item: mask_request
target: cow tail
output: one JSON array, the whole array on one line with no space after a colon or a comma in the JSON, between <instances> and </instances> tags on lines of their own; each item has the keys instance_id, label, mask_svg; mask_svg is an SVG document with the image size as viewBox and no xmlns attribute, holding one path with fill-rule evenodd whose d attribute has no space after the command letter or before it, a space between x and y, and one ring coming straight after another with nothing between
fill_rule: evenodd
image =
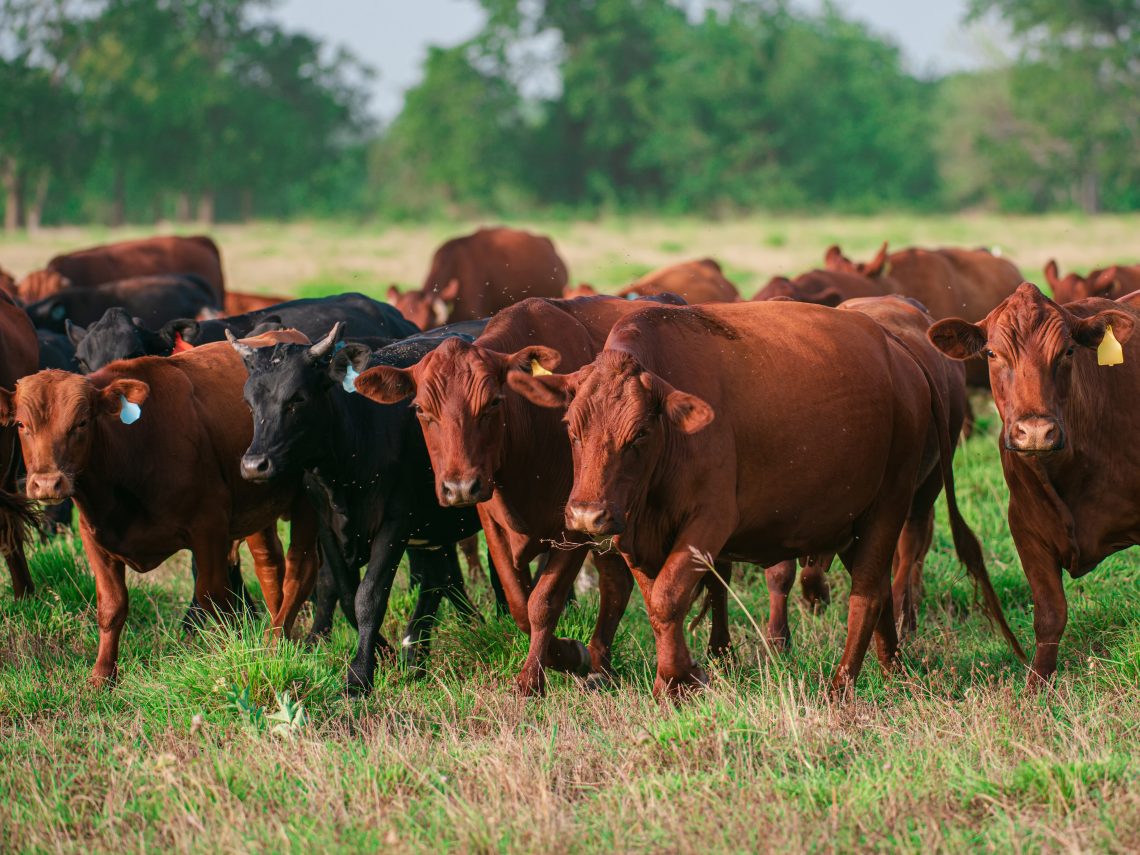
<instances>
[{"instance_id":1,"label":"cow tail","mask_svg":"<svg viewBox=\"0 0 1140 855\"><path fill-rule=\"evenodd\" d=\"M44 530L44 519L36 504L18 494L0 490L0 552L10 555L23 549L29 529Z\"/></svg>"},{"instance_id":2,"label":"cow tail","mask_svg":"<svg viewBox=\"0 0 1140 855\"><path fill-rule=\"evenodd\" d=\"M713 592L712 583L717 583L711 571L707 571L703 576L700 583L704 588L705 593L703 599L700 609L693 619L690 621L688 629L692 634L709 613L712 605Z\"/></svg>"},{"instance_id":3,"label":"cow tail","mask_svg":"<svg viewBox=\"0 0 1140 855\"><path fill-rule=\"evenodd\" d=\"M948 412L938 387L924 362L915 356L916 362L926 378L931 394L931 409L937 432L943 482L955 551L981 592L985 610L991 621L997 624L999 630L1011 647L1014 653L1023 664L1029 661L1007 622L989 576L980 544L975 535L962 516L957 504L953 476L953 450L950 439Z\"/></svg>"}]
</instances>

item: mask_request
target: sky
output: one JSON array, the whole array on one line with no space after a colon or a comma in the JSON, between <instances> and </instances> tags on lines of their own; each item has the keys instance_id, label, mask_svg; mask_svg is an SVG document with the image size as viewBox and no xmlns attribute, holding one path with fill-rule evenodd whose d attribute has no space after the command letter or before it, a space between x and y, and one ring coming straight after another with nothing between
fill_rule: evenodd
<instances>
[{"instance_id":1,"label":"sky","mask_svg":"<svg viewBox=\"0 0 1140 855\"><path fill-rule=\"evenodd\" d=\"M333 44L342 44L379 72L373 86L371 111L385 121L399 113L404 91L419 80L428 45L453 46L471 37L481 28L482 14L474 0L284 0L273 15L293 29L305 30ZM848 16L860 19L901 45L910 71L931 75L983 65L990 57L977 27L969 30L961 26L968 0L835 0L835 5ZM814 11L820 7L820 0L800 0L801 7Z\"/></svg>"}]
</instances>

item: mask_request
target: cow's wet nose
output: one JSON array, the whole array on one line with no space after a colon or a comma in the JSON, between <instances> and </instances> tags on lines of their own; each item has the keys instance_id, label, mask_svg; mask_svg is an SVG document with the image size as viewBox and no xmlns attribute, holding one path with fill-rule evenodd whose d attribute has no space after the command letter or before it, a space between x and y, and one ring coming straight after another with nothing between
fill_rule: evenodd
<instances>
[{"instance_id":1,"label":"cow's wet nose","mask_svg":"<svg viewBox=\"0 0 1140 855\"><path fill-rule=\"evenodd\" d=\"M1060 450L1064 445L1064 435L1060 425L1056 420L1046 417L1035 416L1017 420L1010 428L1009 447L1016 451L1030 453L1045 453Z\"/></svg>"},{"instance_id":2,"label":"cow's wet nose","mask_svg":"<svg viewBox=\"0 0 1140 855\"><path fill-rule=\"evenodd\" d=\"M443 504L449 506L468 506L485 500L490 497L485 495L485 485L482 479L478 477L462 479L446 479L441 481L440 486L441 499Z\"/></svg>"},{"instance_id":3,"label":"cow's wet nose","mask_svg":"<svg viewBox=\"0 0 1140 855\"><path fill-rule=\"evenodd\" d=\"M270 458L265 454L255 455L246 454L241 461L241 473L243 478L252 481L263 481L271 479L275 473L275 468Z\"/></svg>"},{"instance_id":4,"label":"cow's wet nose","mask_svg":"<svg viewBox=\"0 0 1140 855\"><path fill-rule=\"evenodd\" d=\"M54 472L29 474L26 483L27 494L31 499L47 503L57 503L69 497L72 491L71 481L62 472Z\"/></svg>"},{"instance_id":5,"label":"cow's wet nose","mask_svg":"<svg viewBox=\"0 0 1140 855\"><path fill-rule=\"evenodd\" d=\"M593 535L615 535L623 533L624 526L611 509L604 505L597 503L572 502L566 506L565 521L568 530L577 531Z\"/></svg>"}]
</instances>

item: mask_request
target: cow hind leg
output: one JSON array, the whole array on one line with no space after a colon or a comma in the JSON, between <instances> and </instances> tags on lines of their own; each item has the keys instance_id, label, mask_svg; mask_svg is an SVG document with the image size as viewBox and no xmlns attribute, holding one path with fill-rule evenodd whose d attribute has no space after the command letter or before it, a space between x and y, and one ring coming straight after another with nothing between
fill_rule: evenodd
<instances>
[{"instance_id":1,"label":"cow hind leg","mask_svg":"<svg viewBox=\"0 0 1140 855\"><path fill-rule=\"evenodd\" d=\"M592 638L587 646L591 661L590 685L599 686L609 682L613 679L612 661L612 647L617 628L627 606L634 584L633 577L624 559L619 555L609 552L594 554L594 562L598 572L599 598L599 610Z\"/></svg>"},{"instance_id":2,"label":"cow hind leg","mask_svg":"<svg viewBox=\"0 0 1140 855\"><path fill-rule=\"evenodd\" d=\"M280 609L273 615L269 632L271 636L289 638L298 615L304 603L309 597L315 584L320 561L317 548L317 514L306 498L299 497L292 507L290 515L290 544L285 560L285 574L282 587L282 597Z\"/></svg>"},{"instance_id":3,"label":"cow hind leg","mask_svg":"<svg viewBox=\"0 0 1140 855\"><path fill-rule=\"evenodd\" d=\"M913 634L917 627L918 608L922 594L922 573L924 560L932 541L933 531L933 508L922 519L911 518L907 520L899 537L895 556L892 589L893 613L900 624L903 636Z\"/></svg>"},{"instance_id":4,"label":"cow hind leg","mask_svg":"<svg viewBox=\"0 0 1140 855\"><path fill-rule=\"evenodd\" d=\"M355 604L358 632L357 652L349 665L346 680L346 692L350 694L367 694L372 690L377 662L377 648L390 652L391 648L380 634L395 574L406 543L406 536L398 536L394 523L382 527L374 539L368 568L357 590Z\"/></svg>"},{"instance_id":5,"label":"cow hind leg","mask_svg":"<svg viewBox=\"0 0 1140 855\"><path fill-rule=\"evenodd\" d=\"M250 553L263 598L270 615L274 615L280 610L282 601L282 588L285 570L285 558L283 549L275 523L247 537L245 541ZM240 580L240 557L235 547L231 560L231 586L233 582L234 563ZM241 591L245 591L244 583L241 583Z\"/></svg>"},{"instance_id":6,"label":"cow hind leg","mask_svg":"<svg viewBox=\"0 0 1140 855\"><path fill-rule=\"evenodd\" d=\"M791 648L791 636L788 615L788 597L794 585L796 577L796 563L794 559L781 562L764 569L769 595L769 618L766 635L768 643L776 650L786 650Z\"/></svg>"},{"instance_id":7,"label":"cow hind leg","mask_svg":"<svg viewBox=\"0 0 1140 855\"><path fill-rule=\"evenodd\" d=\"M413 614L408 623L401 641L399 657L402 664L411 669L421 669L429 654L431 633L438 621L438 611L452 576L460 573L457 554L453 545L434 549L409 549L408 554L411 573L414 582L418 583L419 591Z\"/></svg>"},{"instance_id":8,"label":"cow hind leg","mask_svg":"<svg viewBox=\"0 0 1140 855\"><path fill-rule=\"evenodd\" d=\"M322 560L318 569L317 578L313 596L314 602L313 621L305 643L311 645L328 638L331 634L332 626L338 601L339 590L328 561Z\"/></svg>"},{"instance_id":9,"label":"cow hind leg","mask_svg":"<svg viewBox=\"0 0 1140 855\"><path fill-rule=\"evenodd\" d=\"M732 644L729 626L728 611L729 586L731 583L733 566L731 561L719 560L714 562L715 574L706 574L703 581L710 614L710 633L708 641L707 654L710 659L724 659L732 656Z\"/></svg>"},{"instance_id":10,"label":"cow hind leg","mask_svg":"<svg viewBox=\"0 0 1140 855\"><path fill-rule=\"evenodd\" d=\"M803 559L800 574L800 580L802 596L812 614L821 614L831 602L830 588L825 575L833 561L834 555L826 554L809 556Z\"/></svg>"}]
</instances>

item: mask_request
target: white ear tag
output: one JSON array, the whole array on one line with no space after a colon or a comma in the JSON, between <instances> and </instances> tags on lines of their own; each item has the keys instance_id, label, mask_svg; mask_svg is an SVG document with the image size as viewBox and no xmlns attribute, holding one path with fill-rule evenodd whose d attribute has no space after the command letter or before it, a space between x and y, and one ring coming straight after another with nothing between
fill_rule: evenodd
<instances>
[{"instance_id":1,"label":"white ear tag","mask_svg":"<svg viewBox=\"0 0 1140 855\"><path fill-rule=\"evenodd\" d=\"M136 422L141 416L141 405L128 401L125 397L121 395L121 408L119 416L122 423L130 425Z\"/></svg>"},{"instance_id":2,"label":"white ear tag","mask_svg":"<svg viewBox=\"0 0 1140 855\"><path fill-rule=\"evenodd\" d=\"M359 376L359 372L355 368L351 361L346 364L346 370L342 385L344 389L347 393L353 393L356 391L355 386L355 379Z\"/></svg>"}]
</instances>

